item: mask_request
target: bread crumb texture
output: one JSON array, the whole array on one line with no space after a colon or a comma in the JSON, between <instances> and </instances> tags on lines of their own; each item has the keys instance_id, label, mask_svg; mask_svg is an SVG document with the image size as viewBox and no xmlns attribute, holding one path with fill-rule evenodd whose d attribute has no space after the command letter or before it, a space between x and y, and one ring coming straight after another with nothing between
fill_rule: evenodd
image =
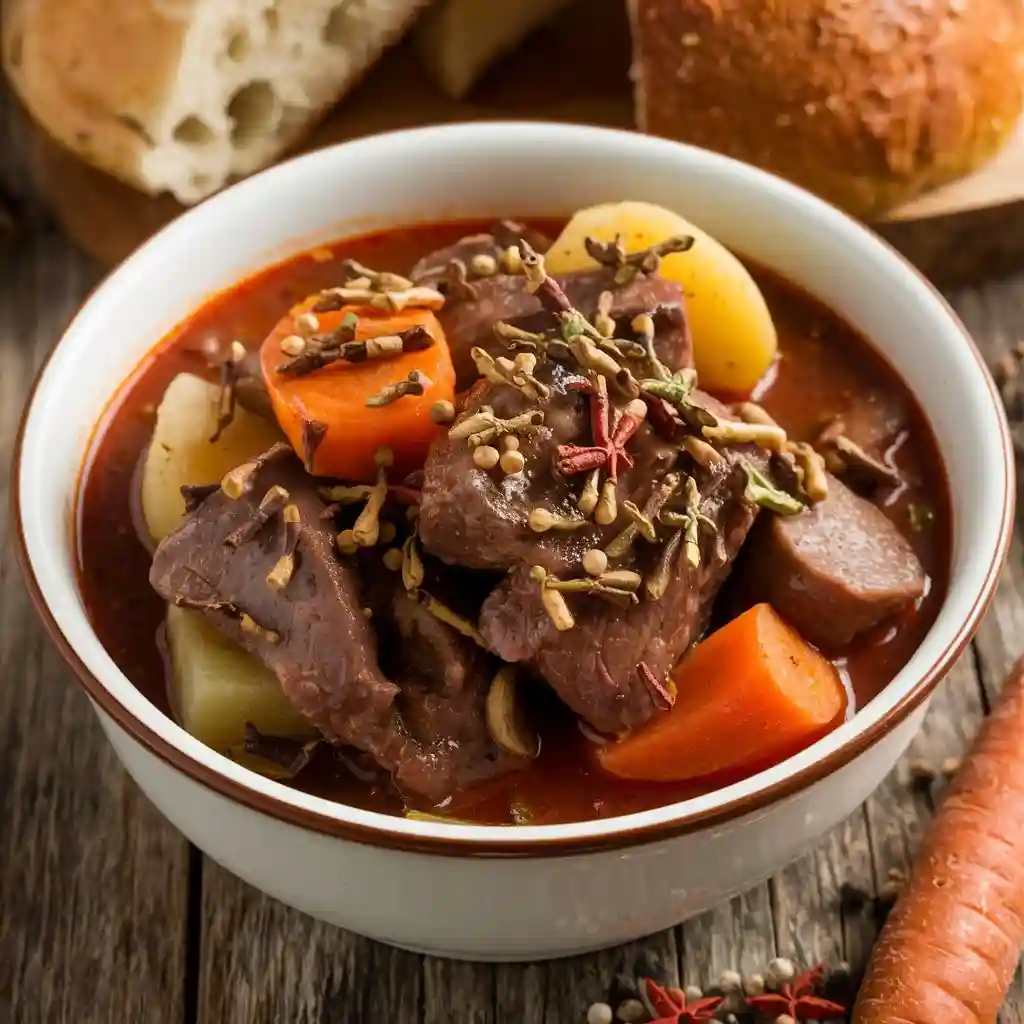
<instances>
[{"instance_id":1,"label":"bread crumb texture","mask_svg":"<svg viewBox=\"0 0 1024 1024\"><path fill-rule=\"evenodd\" d=\"M1018 0L668 0L629 0L635 48L633 74L641 129L693 143L751 162L804 186L858 215L877 213L967 173L987 161L1012 134L1024 106L1024 2Z\"/></svg>"},{"instance_id":2,"label":"bread crumb texture","mask_svg":"<svg viewBox=\"0 0 1024 1024\"><path fill-rule=\"evenodd\" d=\"M197 202L231 181L264 167L294 143L358 78L384 47L396 39L427 0L120 0L7 0L12 9L5 11L4 63L31 114L54 138L90 162L153 194L168 192L187 205Z\"/></svg>"}]
</instances>

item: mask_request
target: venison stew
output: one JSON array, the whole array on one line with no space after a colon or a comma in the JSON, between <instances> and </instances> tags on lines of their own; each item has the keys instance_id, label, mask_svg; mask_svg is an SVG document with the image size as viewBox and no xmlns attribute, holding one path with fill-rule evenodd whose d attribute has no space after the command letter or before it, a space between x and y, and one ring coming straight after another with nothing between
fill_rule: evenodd
<instances>
[{"instance_id":1,"label":"venison stew","mask_svg":"<svg viewBox=\"0 0 1024 1024\"><path fill-rule=\"evenodd\" d=\"M932 624L946 592L951 523L943 469L932 434L909 390L851 325L788 282L743 262L674 213L640 203L617 203L580 211L567 222L447 223L405 227L315 248L212 297L157 346L122 389L94 436L79 488L78 545L81 590L96 633L129 680L198 739L254 770L320 796L382 812L482 824L550 824L616 816L675 802L751 775L808 747L877 695L908 660Z\"/></svg>"}]
</instances>

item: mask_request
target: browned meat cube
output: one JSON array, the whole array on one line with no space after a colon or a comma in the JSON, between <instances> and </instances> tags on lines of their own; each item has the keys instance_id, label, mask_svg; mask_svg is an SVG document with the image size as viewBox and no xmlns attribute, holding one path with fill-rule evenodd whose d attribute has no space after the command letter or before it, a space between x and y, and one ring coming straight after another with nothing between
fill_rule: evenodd
<instances>
[{"instance_id":1,"label":"browned meat cube","mask_svg":"<svg viewBox=\"0 0 1024 1024\"><path fill-rule=\"evenodd\" d=\"M926 576L909 542L879 508L854 493L834 477L829 477L827 499L799 515L790 517L766 516L755 532L744 555L744 573L739 584L753 599L767 601L809 641L828 650L842 647L858 635L924 595Z\"/></svg>"}]
</instances>

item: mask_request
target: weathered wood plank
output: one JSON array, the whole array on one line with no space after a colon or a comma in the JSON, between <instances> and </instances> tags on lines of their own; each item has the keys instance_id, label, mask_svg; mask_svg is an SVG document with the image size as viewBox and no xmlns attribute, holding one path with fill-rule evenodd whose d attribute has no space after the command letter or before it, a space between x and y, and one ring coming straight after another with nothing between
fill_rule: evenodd
<instances>
[{"instance_id":1,"label":"weathered wood plank","mask_svg":"<svg viewBox=\"0 0 1024 1024\"><path fill-rule=\"evenodd\" d=\"M679 984L679 957L676 933L668 930L644 940L594 954L538 965L499 965L496 969L496 1022L528 1021L540 1024L558 1024L584 1020L589 1005L596 1001L607 1001L611 996L610 988L616 975L622 973L631 976L649 974L670 985Z\"/></svg>"},{"instance_id":2,"label":"weathered wood plank","mask_svg":"<svg viewBox=\"0 0 1024 1024\"><path fill-rule=\"evenodd\" d=\"M1013 662L1024 653L1024 545L1021 541L1021 488L1018 486L1018 530L992 606L979 631L975 644L985 699L989 706L996 700L1003 681ZM992 366L1018 342L1024 339L1024 274L992 282L978 289L957 293L952 296L952 302ZM1001 1024L1017 1024L1024 1019L1024 973L1019 969L999 1018Z\"/></svg>"},{"instance_id":3,"label":"weathered wood plank","mask_svg":"<svg viewBox=\"0 0 1024 1024\"><path fill-rule=\"evenodd\" d=\"M203 862L202 932L197 1024L361 1024L370 1020L404 1024L420 1020L423 988L420 956L395 950L311 919L257 892L209 860Z\"/></svg>"},{"instance_id":4,"label":"weathered wood plank","mask_svg":"<svg viewBox=\"0 0 1024 1024\"><path fill-rule=\"evenodd\" d=\"M10 548L9 473L15 429L34 369L95 278L95 270L58 235L35 232L6 254L0 280L0 676L0 931L0 1019L25 1024L122 1024L126 1020L168 1024L183 1021L187 871L187 843L163 822L118 767L87 702L43 634L22 587Z\"/></svg>"},{"instance_id":5,"label":"weathered wood plank","mask_svg":"<svg viewBox=\"0 0 1024 1024\"><path fill-rule=\"evenodd\" d=\"M744 976L763 972L768 961L776 955L772 907L768 884L762 884L681 926L682 979L685 985L696 985L705 990L716 984L724 970L737 970Z\"/></svg>"}]
</instances>

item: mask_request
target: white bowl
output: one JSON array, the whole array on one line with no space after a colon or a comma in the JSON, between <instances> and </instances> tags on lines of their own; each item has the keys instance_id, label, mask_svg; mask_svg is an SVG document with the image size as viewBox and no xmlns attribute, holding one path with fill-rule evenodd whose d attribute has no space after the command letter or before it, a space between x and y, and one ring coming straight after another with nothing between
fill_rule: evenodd
<instances>
[{"instance_id":1,"label":"white bowl","mask_svg":"<svg viewBox=\"0 0 1024 1024\"><path fill-rule=\"evenodd\" d=\"M994 587L1008 545L1013 513L1013 466L1008 429L996 391L972 340L942 299L909 265L867 230L807 193L747 166L700 150L635 134L554 124L491 123L429 128L369 138L302 157L237 185L171 224L106 280L71 324L42 371L26 413L15 464L14 499L25 576L48 630L87 690L106 733L131 775L162 812L203 851L254 886L314 916L407 948L472 959L535 959L603 947L668 927L778 870L855 809L888 772L919 726L932 690L971 637ZM312 797L256 775L199 743L151 705L114 664L89 625L77 583L74 538L76 482L91 434L112 397L155 342L210 293L279 258L326 240L384 227L466 216L563 215L582 205L623 198L652 201L679 210L730 246L804 287L864 331L918 396L938 440L950 481L954 529L950 594L920 649L887 688L850 721L796 757L735 785L673 805L611 820L542 827L449 826L384 816Z\"/></svg>"}]
</instances>

